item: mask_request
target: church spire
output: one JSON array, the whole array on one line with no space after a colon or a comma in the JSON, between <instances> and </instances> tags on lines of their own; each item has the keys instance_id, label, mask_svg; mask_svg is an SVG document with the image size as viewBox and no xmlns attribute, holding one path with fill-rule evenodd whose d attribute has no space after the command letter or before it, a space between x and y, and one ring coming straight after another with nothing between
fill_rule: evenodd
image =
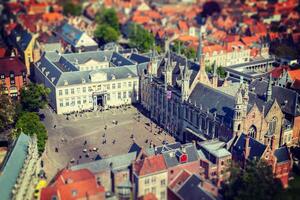
<instances>
[{"instance_id":1,"label":"church spire","mask_svg":"<svg viewBox=\"0 0 300 200\"><path fill-rule=\"evenodd\" d=\"M202 56L202 34L201 27L200 25L199 31L198 42L197 57L197 61L199 62Z\"/></svg>"},{"instance_id":2,"label":"church spire","mask_svg":"<svg viewBox=\"0 0 300 200\"><path fill-rule=\"evenodd\" d=\"M270 73L270 75L268 85L266 97L267 102L268 101L270 101L272 97L272 78Z\"/></svg>"}]
</instances>

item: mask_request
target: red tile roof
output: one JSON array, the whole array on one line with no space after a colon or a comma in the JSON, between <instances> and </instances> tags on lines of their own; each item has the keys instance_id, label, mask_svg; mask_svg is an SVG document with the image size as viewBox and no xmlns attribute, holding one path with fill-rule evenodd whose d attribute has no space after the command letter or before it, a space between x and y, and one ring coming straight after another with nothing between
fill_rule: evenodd
<instances>
[{"instance_id":1,"label":"red tile roof","mask_svg":"<svg viewBox=\"0 0 300 200\"><path fill-rule=\"evenodd\" d=\"M49 22L55 22L63 20L63 15L57 12L53 12L55 13L44 13L42 17L43 20Z\"/></svg>"},{"instance_id":2,"label":"red tile roof","mask_svg":"<svg viewBox=\"0 0 300 200\"><path fill-rule=\"evenodd\" d=\"M134 171L138 176L142 176L158 172L162 171L167 169L163 156L163 155L159 154L161 155L156 155L147 157L142 160L135 162L133 167Z\"/></svg>"},{"instance_id":3,"label":"red tile roof","mask_svg":"<svg viewBox=\"0 0 300 200\"><path fill-rule=\"evenodd\" d=\"M179 173L178 173L177 177L174 178L169 185L169 188L173 190L174 189L175 189L187 180L191 175L190 173L184 170L183 170Z\"/></svg>"},{"instance_id":4,"label":"red tile roof","mask_svg":"<svg viewBox=\"0 0 300 200\"><path fill-rule=\"evenodd\" d=\"M78 170L74 171L65 169L60 172L56 175L55 181L52 185L42 189L41 194L41 200L51 200L53 196L57 196L62 200L72 200L84 198L88 198L105 199L104 194L105 191L103 186L98 185L96 181L95 177L89 170L85 169Z\"/></svg>"},{"instance_id":5,"label":"red tile roof","mask_svg":"<svg viewBox=\"0 0 300 200\"><path fill-rule=\"evenodd\" d=\"M300 81L300 69L296 69L298 70L289 70L288 73L290 77L293 81L297 79L299 79Z\"/></svg>"},{"instance_id":6,"label":"red tile roof","mask_svg":"<svg viewBox=\"0 0 300 200\"><path fill-rule=\"evenodd\" d=\"M289 67L287 66L281 66L279 67L278 67L274 69L270 72L273 79L274 78L280 78L281 74L282 76L283 70L289 70Z\"/></svg>"},{"instance_id":7,"label":"red tile roof","mask_svg":"<svg viewBox=\"0 0 300 200\"><path fill-rule=\"evenodd\" d=\"M4 58L0 59L0 74L5 74L5 76L9 76L11 71L13 71L15 75L22 75L22 72L26 72L26 66L16 57L12 57L10 58Z\"/></svg>"}]
</instances>

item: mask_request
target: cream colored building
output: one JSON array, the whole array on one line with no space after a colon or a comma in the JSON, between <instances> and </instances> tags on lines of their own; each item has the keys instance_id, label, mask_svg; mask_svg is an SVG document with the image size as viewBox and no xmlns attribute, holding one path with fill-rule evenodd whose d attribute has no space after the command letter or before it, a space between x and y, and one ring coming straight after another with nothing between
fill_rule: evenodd
<instances>
[{"instance_id":1,"label":"cream colored building","mask_svg":"<svg viewBox=\"0 0 300 200\"><path fill-rule=\"evenodd\" d=\"M96 51L92 52L88 52L68 54L61 55L55 52L48 52L43 55L40 61L36 63L35 74L37 82L43 84L52 90L49 96L49 103L58 114L65 114L73 112L88 110L96 110L102 108L106 109L106 108L134 103L138 101L139 81L137 73L137 66L129 60L117 53L110 51Z\"/></svg>"},{"instance_id":2,"label":"cream colored building","mask_svg":"<svg viewBox=\"0 0 300 200\"><path fill-rule=\"evenodd\" d=\"M134 163L133 169L134 185L135 183L134 194L135 199L151 193L155 195L157 199L162 200L167 200L168 173L167 168L165 164L164 159L162 155L153 155L155 156L150 156L138 161Z\"/></svg>"}]
</instances>

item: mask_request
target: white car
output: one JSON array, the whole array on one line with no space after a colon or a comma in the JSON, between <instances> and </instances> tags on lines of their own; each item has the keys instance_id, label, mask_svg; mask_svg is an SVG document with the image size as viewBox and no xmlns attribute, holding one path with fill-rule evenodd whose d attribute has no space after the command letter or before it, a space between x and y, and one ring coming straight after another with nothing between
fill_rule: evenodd
<instances>
[{"instance_id":1,"label":"white car","mask_svg":"<svg viewBox=\"0 0 300 200\"><path fill-rule=\"evenodd\" d=\"M86 153L87 151L87 149L83 149L83 152Z\"/></svg>"}]
</instances>

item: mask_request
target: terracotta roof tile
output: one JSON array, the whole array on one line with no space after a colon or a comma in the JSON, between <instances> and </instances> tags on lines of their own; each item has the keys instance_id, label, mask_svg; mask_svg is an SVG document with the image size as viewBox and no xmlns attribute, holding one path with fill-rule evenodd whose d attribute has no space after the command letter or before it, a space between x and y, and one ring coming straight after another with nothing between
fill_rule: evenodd
<instances>
[{"instance_id":1,"label":"terracotta roof tile","mask_svg":"<svg viewBox=\"0 0 300 200\"><path fill-rule=\"evenodd\" d=\"M89 170L85 169L78 170L74 171L65 169L60 172L56 175L55 181L52 185L42 189L41 194L41 200L51 200L53 196L56 196L63 200L73 200L77 199L86 198L87 196L91 198L104 199L104 191L105 193L104 187L97 184L95 177Z\"/></svg>"},{"instance_id":2,"label":"terracotta roof tile","mask_svg":"<svg viewBox=\"0 0 300 200\"><path fill-rule=\"evenodd\" d=\"M294 80L299 79L300 81L300 69L295 69L297 70L289 70L288 73L291 79Z\"/></svg>"},{"instance_id":3,"label":"terracotta roof tile","mask_svg":"<svg viewBox=\"0 0 300 200\"><path fill-rule=\"evenodd\" d=\"M138 176L142 176L158 172L162 171L167 169L163 156L163 155L159 154L161 155L157 155L146 157L145 159L135 162L133 167L134 171Z\"/></svg>"}]
</instances>

